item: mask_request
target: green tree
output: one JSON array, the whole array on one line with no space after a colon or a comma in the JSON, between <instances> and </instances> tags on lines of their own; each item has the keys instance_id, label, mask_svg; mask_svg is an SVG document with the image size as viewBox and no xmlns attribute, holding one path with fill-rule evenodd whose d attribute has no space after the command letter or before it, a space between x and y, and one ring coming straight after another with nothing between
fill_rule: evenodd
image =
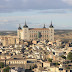
<instances>
[{"instance_id":1,"label":"green tree","mask_svg":"<svg viewBox=\"0 0 72 72\"><path fill-rule=\"evenodd\" d=\"M35 63L34 68L37 68L37 65Z\"/></svg>"},{"instance_id":2,"label":"green tree","mask_svg":"<svg viewBox=\"0 0 72 72\"><path fill-rule=\"evenodd\" d=\"M55 66L61 65L57 62L56 61Z\"/></svg>"},{"instance_id":3,"label":"green tree","mask_svg":"<svg viewBox=\"0 0 72 72\"><path fill-rule=\"evenodd\" d=\"M50 59L49 57L48 61L51 62L52 62L53 59Z\"/></svg>"},{"instance_id":4,"label":"green tree","mask_svg":"<svg viewBox=\"0 0 72 72\"><path fill-rule=\"evenodd\" d=\"M66 67L66 69L70 69L70 67Z\"/></svg>"},{"instance_id":5,"label":"green tree","mask_svg":"<svg viewBox=\"0 0 72 72\"><path fill-rule=\"evenodd\" d=\"M10 67L6 67L3 71L4 72L9 72Z\"/></svg>"},{"instance_id":6,"label":"green tree","mask_svg":"<svg viewBox=\"0 0 72 72\"><path fill-rule=\"evenodd\" d=\"M0 68L3 68L4 67L4 63L2 62L0 62Z\"/></svg>"},{"instance_id":7,"label":"green tree","mask_svg":"<svg viewBox=\"0 0 72 72\"><path fill-rule=\"evenodd\" d=\"M62 55L61 57L64 59L66 59L66 56Z\"/></svg>"},{"instance_id":8,"label":"green tree","mask_svg":"<svg viewBox=\"0 0 72 72\"><path fill-rule=\"evenodd\" d=\"M67 56L68 61L69 60L72 60L72 52L69 52Z\"/></svg>"}]
</instances>

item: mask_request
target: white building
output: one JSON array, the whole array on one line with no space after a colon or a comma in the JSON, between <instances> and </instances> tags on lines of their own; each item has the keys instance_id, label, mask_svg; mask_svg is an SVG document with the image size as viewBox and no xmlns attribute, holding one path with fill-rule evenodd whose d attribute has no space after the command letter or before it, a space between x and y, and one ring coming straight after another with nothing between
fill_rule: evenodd
<instances>
[{"instance_id":1,"label":"white building","mask_svg":"<svg viewBox=\"0 0 72 72\"><path fill-rule=\"evenodd\" d=\"M52 21L51 23L48 29L47 27L46 29L45 25L45 23L43 28L28 28L27 23L26 25L26 20L25 22L25 26L24 24L23 28L21 28L20 24L19 27L17 31L18 38L24 40L38 40L36 39L45 40L54 41L54 28L52 24Z\"/></svg>"}]
</instances>

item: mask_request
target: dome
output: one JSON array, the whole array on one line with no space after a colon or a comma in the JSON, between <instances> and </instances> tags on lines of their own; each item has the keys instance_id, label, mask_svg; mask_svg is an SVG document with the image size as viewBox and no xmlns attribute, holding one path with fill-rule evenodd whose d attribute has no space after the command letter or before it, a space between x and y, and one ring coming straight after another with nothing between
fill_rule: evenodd
<instances>
[{"instance_id":1,"label":"dome","mask_svg":"<svg viewBox=\"0 0 72 72\"><path fill-rule=\"evenodd\" d=\"M24 25L23 28L28 28L28 26L26 25Z\"/></svg>"},{"instance_id":2,"label":"dome","mask_svg":"<svg viewBox=\"0 0 72 72\"><path fill-rule=\"evenodd\" d=\"M23 28L19 27L18 30L21 30Z\"/></svg>"}]
</instances>

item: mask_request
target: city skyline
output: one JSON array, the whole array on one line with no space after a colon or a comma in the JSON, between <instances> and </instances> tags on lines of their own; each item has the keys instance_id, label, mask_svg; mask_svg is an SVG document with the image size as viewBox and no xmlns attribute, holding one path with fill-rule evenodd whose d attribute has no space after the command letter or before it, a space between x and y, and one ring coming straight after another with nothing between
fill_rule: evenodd
<instances>
[{"instance_id":1,"label":"city skyline","mask_svg":"<svg viewBox=\"0 0 72 72\"><path fill-rule=\"evenodd\" d=\"M27 25L31 28L42 28L44 24L45 24L47 28L48 28L52 20L55 29L72 29L72 19L71 21L72 15L72 0L14 0L16 1L12 0L0 0L0 30L17 30L17 29L20 23L22 27L23 26L26 19Z\"/></svg>"}]
</instances>

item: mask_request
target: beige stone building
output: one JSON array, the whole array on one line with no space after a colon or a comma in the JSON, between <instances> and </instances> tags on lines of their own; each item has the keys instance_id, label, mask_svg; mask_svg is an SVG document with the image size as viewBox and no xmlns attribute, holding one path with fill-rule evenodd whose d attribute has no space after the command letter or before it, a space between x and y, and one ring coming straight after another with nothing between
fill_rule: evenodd
<instances>
[{"instance_id":1,"label":"beige stone building","mask_svg":"<svg viewBox=\"0 0 72 72\"><path fill-rule=\"evenodd\" d=\"M2 46L6 46L14 44L19 44L19 38L16 36L4 35L6 36L0 36L0 42L4 45Z\"/></svg>"},{"instance_id":2,"label":"beige stone building","mask_svg":"<svg viewBox=\"0 0 72 72\"><path fill-rule=\"evenodd\" d=\"M36 39L44 40L48 40L53 42L54 40L54 28L52 24L52 21L51 23L48 29L47 27L46 29L45 25L45 23L43 28L28 28L27 24L26 23L25 21L25 25L24 25L22 29L20 25L19 26L19 27L17 31L18 37L19 39L26 40L38 40Z\"/></svg>"}]
</instances>

